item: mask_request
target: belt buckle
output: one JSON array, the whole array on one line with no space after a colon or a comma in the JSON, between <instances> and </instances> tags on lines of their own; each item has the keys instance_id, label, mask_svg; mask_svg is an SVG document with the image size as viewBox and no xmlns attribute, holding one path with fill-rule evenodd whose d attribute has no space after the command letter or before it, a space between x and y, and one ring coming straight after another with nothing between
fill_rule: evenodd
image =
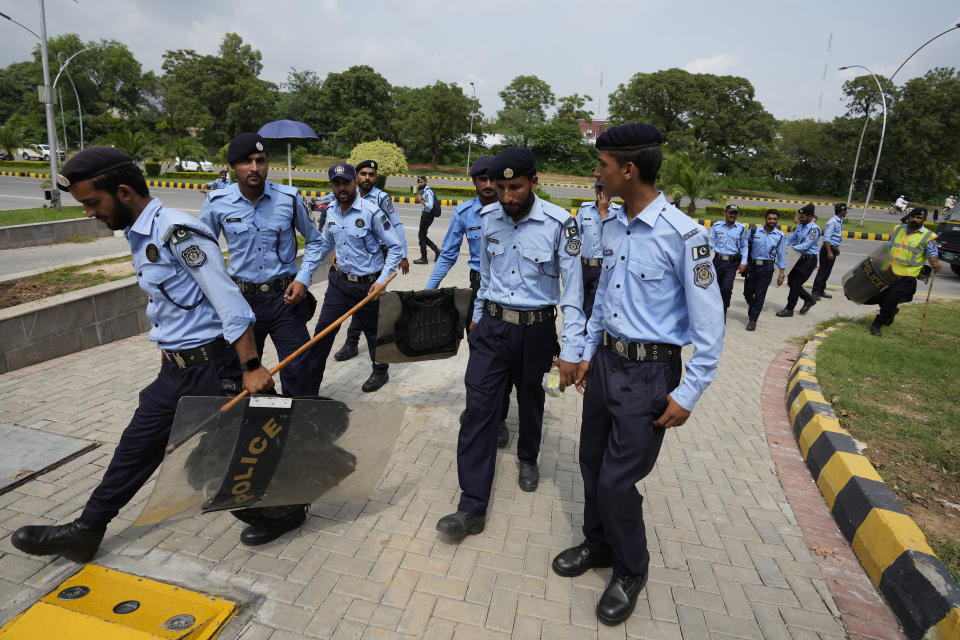
<instances>
[{"instance_id":1,"label":"belt buckle","mask_svg":"<svg viewBox=\"0 0 960 640\"><path fill-rule=\"evenodd\" d=\"M171 362L175 364L178 368L183 369L187 369L187 364L185 360L182 355L176 352L165 352L164 353Z\"/></svg>"},{"instance_id":2,"label":"belt buckle","mask_svg":"<svg viewBox=\"0 0 960 640\"><path fill-rule=\"evenodd\" d=\"M519 324L520 318L520 312L515 310L503 308L502 311L502 319L507 322L515 324Z\"/></svg>"},{"instance_id":3,"label":"belt buckle","mask_svg":"<svg viewBox=\"0 0 960 640\"><path fill-rule=\"evenodd\" d=\"M647 351L645 345L641 343L636 346L638 346L637 353L638 357L638 361L642 362L646 360Z\"/></svg>"},{"instance_id":4,"label":"belt buckle","mask_svg":"<svg viewBox=\"0 0 960 640\"><path fill-rule=\"evenodd\" d=\"M266 293L270 291L270 284L268 283L263 283L259 285L259 289L261 293Z\"/></svg>"},{"instance_id":5,"label":"belt buckle","mask_svg":"<svg viewBox=\"0 0 960 640\"><path fill-rule=\"evenodd\" d=\"M624 341L618 338L613 339L613 347L617 354L627 358L628 344Z\"/></svg>"}]
</instances>

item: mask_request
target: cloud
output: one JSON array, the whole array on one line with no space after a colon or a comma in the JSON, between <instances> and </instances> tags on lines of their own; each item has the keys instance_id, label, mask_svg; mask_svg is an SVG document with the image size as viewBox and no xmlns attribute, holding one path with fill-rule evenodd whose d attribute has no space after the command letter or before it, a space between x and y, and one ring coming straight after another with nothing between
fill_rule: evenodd
<instances>
[{"instance_id":1,"label":"cloud","mask_svg":"<svg viewBox=\"0 0 960 640\"><path fill-rule=\"evenodd\" d=\"M703 57L695 59L684 66L685 70L692 73L709 73L718 74L728 71L737 61L737 57L732 54L726 54L722 53L707 57Z\"/></svg>"}]
</instances>

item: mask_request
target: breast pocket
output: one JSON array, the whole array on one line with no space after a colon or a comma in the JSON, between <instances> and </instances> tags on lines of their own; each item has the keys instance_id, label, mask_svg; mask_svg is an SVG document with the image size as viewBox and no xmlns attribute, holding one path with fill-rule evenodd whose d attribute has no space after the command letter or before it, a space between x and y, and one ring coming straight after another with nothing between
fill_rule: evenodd
<instances>
[{"instance_id":1,"label":"breast pocket","mask_svg":"<svg viewBox=\"0 0 960 640\"><path fill-rule=\"evenodd\" d=\"M524 266L525 276L528 274L534 277L538 275L546 275L553 278L559 277L559 275L553 252L536 249L524 249L522 253Z\"/></svg>"},{"instance_id":2,"label":"breast pocket","mask_svg":"<svg viewBox=\"0 0 960 640\"><path fill-rule=\"evenodd\" d=\"M361 228L354 227L345 229L349 237L348 241L357 248L372 254L380 252L379 242L366 226Z\"/></svg>"},{"instance_id":3,"label":"breast pocket","mask_svg":"<svg viewBox=\"0 0 960 640\"><path fill-rule=\"evenodd\" d=\"M648 287L650 292L655 292L665 287L664 279L665 269L660 266L653 265L636 260L630 260L628 264L628 271L636 284L638 281L643 287Z\"/></svg>"},{"instance_id":4,"label":"breast pocket","mask_svg":"<svg viewBox=\"0 0 960 640\"><path fill-rule=\"evenodd\" d=\"M238 236L247 233L251 227L244 219L233 219L229 218L224 221L222 226L223 232L229 241L231 236Z\"/></svg>"},{"instance_id":5,"label":"breast pocket","mask_svg":"<svg viewBox=\"0 0 960 640\"><path fill-rule=\"evenodd\" d=\"M297 250L294 233L292 227L279 223L271 223L263 228L263 240L266 250L273 250L280 261L285 264L292 262L296 257Z\"/></svg>"}]
</instances>

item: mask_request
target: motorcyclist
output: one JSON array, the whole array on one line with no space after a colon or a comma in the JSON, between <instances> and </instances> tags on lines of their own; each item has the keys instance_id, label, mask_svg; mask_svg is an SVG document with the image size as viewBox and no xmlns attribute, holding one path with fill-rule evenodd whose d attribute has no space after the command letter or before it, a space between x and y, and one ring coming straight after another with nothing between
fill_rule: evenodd
<instances>
[{"instance_id":1,"label":"motorcyclist","mask_svg":"<svg viewBox=\"0 0 960 640\"><path fill-rule=\"evenodd\" d=\"M944 207L943 207L945 214L951 210L956 206L957 202L957 195L948 195L945 200Z\"/></svg>"},{"instance_id":2,"label":"motorcyclist","mask_svg":"<svg viewBox=\"0 0 960 640\"><path fill-rule=\"evenodd\" d=\"M905 195L900 195L894 204L894 207L901 212L905 212L909 205L909 201Z\"/></svg>"}]
</instances>

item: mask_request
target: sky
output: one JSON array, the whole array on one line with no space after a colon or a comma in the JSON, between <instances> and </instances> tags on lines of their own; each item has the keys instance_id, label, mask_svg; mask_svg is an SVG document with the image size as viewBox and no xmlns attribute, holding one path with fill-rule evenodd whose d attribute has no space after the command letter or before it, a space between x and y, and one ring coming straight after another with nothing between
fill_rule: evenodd
<instances>
[{"instance_id":1,"label":"sky","mask_svg":"<svg viewBox=\"0 0 960 640\"><path fill-rule=\"evenodd\" d=\"M126 43L145 70L159 71L164 51L191 48L202 54L215 54L225 32L235 32L263 54L263 79L283 84L291 68L313 70L322 77L357 64L370 65L393 85L426 86L438 80L460 84L469 97L475 89L485 114L493 118L502 104L498 94L516 75L535 75L547 82L557 97L576 93L589 95L595 119L607 116L608 94L639 72L648 73L671 68L748 78L763 106L778 119L831 119L844 113L841 85L862 70L837 71L840 66L861 65L888 77L919 45L960 22L960 4L954 0L807 0L727 0L591 0L486 0L482 3L457 0L427 0L350 2L341 0L233 0L0 0L0 11L40 34L39 1L45 2L47 36L76 32L83 41L114 39ZM960 28L934 41L913 57L895 78L898 85L937 66L960 67ZM13 23L0 18L0 67L29 58L37 39Z\"/></svg>"}]
</instances>

